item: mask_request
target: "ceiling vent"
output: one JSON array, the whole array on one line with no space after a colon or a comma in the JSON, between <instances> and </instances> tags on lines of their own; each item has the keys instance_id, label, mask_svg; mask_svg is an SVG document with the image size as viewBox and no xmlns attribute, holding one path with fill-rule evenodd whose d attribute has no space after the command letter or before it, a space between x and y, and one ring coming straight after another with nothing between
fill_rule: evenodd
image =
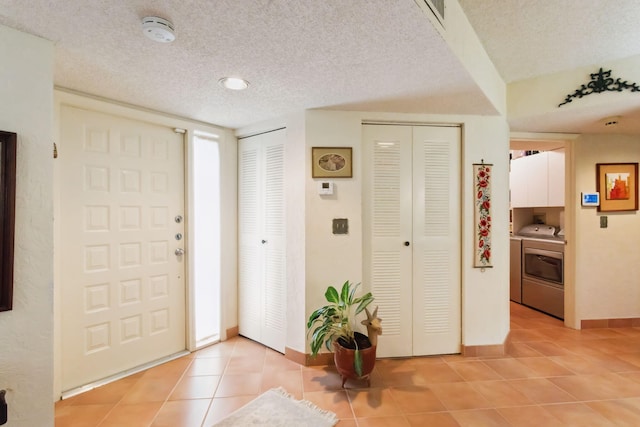
<instances>
[{"instance_id":1,"label":"ceiling vent","mask_svg":"<svg viewBox=\"0 0 640 427\"><path fill-rule=\"evenodd\" d=\"M426 13L428 11L435 19L438 23L444 27L445 17L445 0L414 0Z\"/></svg>"}]
</instances>

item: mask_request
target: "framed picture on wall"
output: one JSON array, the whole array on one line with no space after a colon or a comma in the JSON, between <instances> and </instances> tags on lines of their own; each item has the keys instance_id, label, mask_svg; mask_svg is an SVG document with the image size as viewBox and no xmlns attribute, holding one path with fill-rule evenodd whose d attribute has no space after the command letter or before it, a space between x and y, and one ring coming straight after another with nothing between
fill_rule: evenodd
<instances>
[{"instance_id":1,"label":"framed picture on wall","mask_svg":"<svg viewBox=\"0 0 640 427\"><path fill-rule=\"evenodd\" d=\"M600 204L598 207L598 211L606 212L638 210L638 163L596 163L597 175L596 189L600 195Z\"/></svg>"},{"instance_id":2,"label":"framed picture on wall","mask_svg":"<svg viewBox=\"0 0 640 427\"><path fill-rule=\"evenodd\" d=\"M352 147L312 147L312 178L352 178Z\"/></svg>"}]
</instances>

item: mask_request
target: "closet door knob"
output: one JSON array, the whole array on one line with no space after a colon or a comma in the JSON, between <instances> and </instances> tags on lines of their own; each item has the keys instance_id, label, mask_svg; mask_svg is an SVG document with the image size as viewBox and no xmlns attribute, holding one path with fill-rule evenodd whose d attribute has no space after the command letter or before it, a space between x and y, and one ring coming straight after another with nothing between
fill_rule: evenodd
<instances>
[{"instance_id":1,"label":"closet door knob","mask_svg":"<svg viewBox=\"0 0 640 427\"><path fill-rule=\"evenodd\" d=\"M405 241L404 244L404 246L410 246L410 242L409 241Z\"/></svg>"}]
</instances>

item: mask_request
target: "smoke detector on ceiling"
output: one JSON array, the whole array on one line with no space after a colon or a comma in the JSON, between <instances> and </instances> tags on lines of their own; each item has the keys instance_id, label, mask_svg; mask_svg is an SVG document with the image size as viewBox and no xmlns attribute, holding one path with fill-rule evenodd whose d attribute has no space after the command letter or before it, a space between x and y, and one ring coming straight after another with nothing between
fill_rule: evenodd
<instances>
[{"instance_id":1,"label":"smoke detector on ceiling","mask_svg":"<svg viewBox=\"0 0 640 427\"><path fill-rule=\"evenodd\" d=\"M145 17L142 21L143 33L149 38L155 41L165 43L169 43L175 40L174 27L172 23L165 19L157 17Z\"/></svg>"}]
</instances>

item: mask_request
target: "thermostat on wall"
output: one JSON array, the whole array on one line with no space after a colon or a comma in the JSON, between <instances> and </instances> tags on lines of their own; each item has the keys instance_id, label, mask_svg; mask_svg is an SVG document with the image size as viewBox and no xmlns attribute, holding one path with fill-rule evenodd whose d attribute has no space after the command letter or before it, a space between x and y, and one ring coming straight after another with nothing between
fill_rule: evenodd
<instances>
[{"instance_id":1,"label":"thermostat on wall","mask_svg":"<svg viewBox=\"0 0 640 427\"><path fill-rule=\"evenodd\" d=\"M322 181L318 183L318 190L320 195L333 195L334 189L334 182Z\"/></svg>"},{"instance_id":2,"label":"thermostat on wall","mask_svg":"<svg viewBox=\"0 0 640 427\"><path fill-rule=\"evenodd\" d=\"M600 197L598 192L591 192L589 193L581 193L582 206L599 206L600 204Z\"/></svg>"}]
</instances>

